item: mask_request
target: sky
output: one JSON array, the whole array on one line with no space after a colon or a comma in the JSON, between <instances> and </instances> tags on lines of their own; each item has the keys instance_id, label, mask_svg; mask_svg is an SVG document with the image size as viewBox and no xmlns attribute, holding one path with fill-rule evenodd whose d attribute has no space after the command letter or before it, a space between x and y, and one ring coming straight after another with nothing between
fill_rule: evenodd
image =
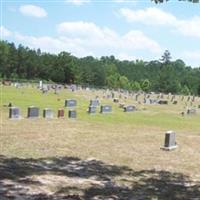
<instances>
[{"instance_id":1,"label":"sky","mask_svg":"<svg viewBox=\"0 0 200 200\"><path fill-rule=\"evenodd\" d=\"M161 4L156 4L148 0L47 0L31 0L33 1L26 0L22 1L18 0L1 0L1 9L0 13L1 19L0 29L1 33L1 39L13 42L17 45L22 44L31 48L37 49L39 48L43 51L57 54L62 51L66 51L78 57L91 56L97 57L113 55L120 60L129 60L142 59L146 61L159 59L165 50L171 51L172 60L181 59L188 65L194 67L200 67L200 3L196 4L174 0Z\"/></svg>"}]
</instances>

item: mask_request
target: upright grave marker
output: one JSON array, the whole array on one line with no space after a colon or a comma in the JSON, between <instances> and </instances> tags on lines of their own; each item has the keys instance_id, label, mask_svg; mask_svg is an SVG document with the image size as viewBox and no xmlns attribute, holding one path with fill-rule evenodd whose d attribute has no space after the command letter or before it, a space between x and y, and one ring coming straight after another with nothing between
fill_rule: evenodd
<instances>
[{"instance_id":1,"label":"upright grave marker","mask_svg":"<svg viewBox=\"0 0 200 200\"><path fill-rule=\"evenodd\" d=\"M59 108L57 117L60 118L64 118L64 109L60 109Z\"/></svg>"},{"instance_id":2,"label":"upright grave marker","mask_svg":"<svg viewBox=\"0 0 200 200\"><path fill-rule=\"evenodd\" d=\"M135 106L131 105L127 105L129 106L124 106L124 112L132 112L136 110Z\"/></svg>"},{"instance_id":3,"label":"upright grave marker","mask_svg":"<svg viewBox=\"0 0 200 200\"><path fill-rule=\"evenodd\" d=\"M20 109L16 107L10 107L9 110L9 118L12 119L20 119Z\"/></svg>"},{"instance_id":4,"label":"upright grave marker","mask_svg":"<svg viewBox=\"0 0 200 200\"><path fill-rule=\"evenodd\" d=\"M112 111L112 106L110 105L102 105L100 109L100 113L104 114L105 113L111 113Z\"/></svg>"},{"instance_id":5,"label":"upright grave marker","mask_svg":"<svg viewBox=\"0 0 200 200\"><path fill-rule=\"evenodd\" d=\"M165 137L164 146L162 149L167 150L172 150L177 148L176 137L176 135L174 131L168 131L165 133Z\"/></svg>"},{"instance_id":6,"label":"upright grave marker","mask_svg":"<svg viewBox=\"0 0 200 200\"><path fill-rule=\"evenodd\" d=\"M76 107L77 103L77 101L73 99L68 99L66 100L65 101L65 107Z\"/></svg>"},{"instance_id":7,"label":"upright grave marker","mask_svg":"<svg viewBox=\"0 0 200 200\"><path fill-rule=\"evenodd\" d=\"M49 108L45 108L43 111L43 117L47 119L52 119L53 117L53 111L50 109Z\"/></svg>"},{"instance_id":8,"label":"upright grave marker","mask_svg":"<svg viewBox=\"0 0 200 200\"><path fill-rule=\"evenodd\" d=\"M38 118L39 116L39 108L34 106L30 106L29 108L28 106L28 110L27 117L30 118Z\"/></svg>"}]
</instances>

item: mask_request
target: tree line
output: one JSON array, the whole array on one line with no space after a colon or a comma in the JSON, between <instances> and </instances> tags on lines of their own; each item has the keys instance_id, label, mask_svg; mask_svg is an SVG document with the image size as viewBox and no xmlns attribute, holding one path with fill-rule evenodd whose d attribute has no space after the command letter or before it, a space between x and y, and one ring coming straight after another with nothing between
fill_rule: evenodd
<instances>
[{"instance_id":1,"label":"tree line","mask_svg":"<svg viewBox=\"0 0 200 200\"><path fill-rule=\"evenodd\" d=\"M67 84L74 84L87 85L95 87L119 89L119 88L136 91L142 90L146 92L152 91L157 92L183 94L187 95L191 94L200 95L200 68L193 68L187 65L180 59L171 62L171 56L168 50L165 51L161 59L148 62L142 60L128 61L127 60L121 61L112 56L103 56L100 58L95 58L91 56L80 58L74 56L67 52L61 52L58 54L52 54L43 52L39 49L35 50L21 45L17 46L13 43L5 41L0 41L0 78L6 80L14 80L19 81L23 79L29 80L40 79L53 82Z\"/></svg>"}]
</instances>

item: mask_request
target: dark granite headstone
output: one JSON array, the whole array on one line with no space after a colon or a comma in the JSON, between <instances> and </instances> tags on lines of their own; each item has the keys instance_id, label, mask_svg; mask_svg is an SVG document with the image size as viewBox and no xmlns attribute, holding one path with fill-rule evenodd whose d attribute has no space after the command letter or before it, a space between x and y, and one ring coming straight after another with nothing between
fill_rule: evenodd
<instances>
[{"instance_id":1,"label":"dark granite headstone","mask_svg":"<svg viewBox=\"0 0 200 200\"><path fill-rule=\"evenodd\" d=\"M46 107L43 111L43 117L49 119L53 118L53 111L51 109L47 108Z\"/></svg>"},{"instance_id":2,"label":"dark granite headstone","mask_svg":"<svg viewBox=\"0 0 200 200\"><path fill-rule=\"evenodd\" d=\"M60 118L64 118L64 109L60 109L59 108L57 117Z\"/></svg>"},{"instance_id":3,"label":"dark granite headstone","mask_svg":"<svg viewBox=\"0 0 200 200\"><path fill-rule=\"evenodd\" d=\"M110 105L102 105L100 109L100 113L108 113L112 112L112 106Z\"/></svg>"},{"instance_id":4,"label":"dark granite headstone","mask_svg":"<svg viewBox=\"0 0 200 200\"><path fill-rule=\"evenodd\" d=\"M38 118L39 116L39 108L37 107L31 106L29 107L28 108L28 113L27 117L30 118Z\"/></svg>"},{"instance_id":5,"label":"dark granite headstone","mask_svg":"<svg viewBox=\"0 0 200 200\"><path fill-rule=\"evenodd\" d=\"M136 110L135 106L131 105L126 106L124 108L124 112L132 112Z\"/></svg>"},{"instance_id":6,"label":"dark granite headstone","mask_svg":"<svg viewBox=\"0 0 200 200\"><path fill-rule=\"evenodd\" d=\"M160 100L159 99L158 104L165 105L169 104L168 103L168 101L166 100Z\"/></svg>"},{"instance_id":7,"label":"dark granite headstone","mask_svg":"<svg viewBox=\"0 0 200 200\"><path fill-rule=\"evenodd\" d=\"M77 116L76 110L69 110L68 113L68 117L71 118L76 118Z\"/></svg>"},{"instance_id":8,"label":"dark granite headstone","mask_svg":"<svg viewBox=\"0 0 200 200\"><path fill-rule=\"evenodd\" d=\"M65 101L65 107L76 107L77 103L77 101L73 99L68 99L66 100Z\"/></svg>"},{"instance_id":9,"label":"dark granite headstone","mask_svg":"<svg viewBox=\"0 0 200 200\"><path fill-rule=\"evenodd\" d=\"M9 118L12 119L19 119L20 117L20 112L19 108L15 107L11 107L9 110Z\"/></svg>"}]
</instances>

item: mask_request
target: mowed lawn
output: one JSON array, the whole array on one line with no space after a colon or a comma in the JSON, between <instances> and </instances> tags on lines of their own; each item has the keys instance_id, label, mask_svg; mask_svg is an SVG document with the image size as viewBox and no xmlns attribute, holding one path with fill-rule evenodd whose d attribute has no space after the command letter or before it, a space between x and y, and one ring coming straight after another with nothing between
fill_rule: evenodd
<instances>
[{"instance_id":1,"label":"mowed lawn","mask_svg":"<svg viewBox=\"0 0 200 200\"><path fill-rule=\"evenodd\" d=\"M128 104L133 104L139 109L132 113L124 113L122 109L110 99L103 98L103 91L87 91L83 90L72 92L64 88L57 96L53 91L43 95L37 88L23 88L17 89L13 87L5 86L1 86L1 115L0 152L1 156L0 161L0 166L6 173L10 167L9 163L15 164L17 176L14 169L9 173L13 173L15 184L23 185L18 179L30 177L40 182L46 188L39 192L48 195L53 195L64 185L67 187L78 186L79 192L68 189L62 193L78 194L80 199L92 199L97 193L103 200L113 195L120 199L132 199L129 197L142 197L143 194L145 199L167 199L167 195L178 195L176 196L168 196L168 199L183 199L192 195L188 191L192 192L195 199L200 193L199 189L200 175L200 108L195 116L181 116L180 113L186 109L185 101L181 102L181 97L177 97L178 101L177 105L170 104L168 105L150 105L138 104L132 96L127 99L123 98L119 100ZM70 98L77 99L77 119L57 119L57 110L64 107L64 100ZM102 104L109 104L113 106L113 112L109 114L101 114L98 112L93 115L89 115L86 111L88 107L90 99L94 99L98 95ZM159 149L164 143L164 133L169 130L175 130L178 147L176 150L170 152ZM20 108L23 119L19 120L8 120L8 107L4 106L10 102ZM27 107L32 105L40 107L40 118L31 120L26 118L27 114ZM73 166L73 176L79 166L84 171L77 175L83 182L72 180L72 174L63 173L63 169L69 173L69 168L65 169L64 166ZM98 180L109 181L100 175L104 174L113 184L119 186L123 191L113 188L106 193L106 187ZM55 118L50 120L46 120L42 118L42 110L45 108L52 108L55 113ZM183 184L184 188L180 188L180 184L184 181L185 176L192 182L187 186ZM88 193L84 192L89 190L93 184L97 184L98 188L103 187L102 191L96 190L96 188ZM148 187L143 182L150 183L150 177L156 178L152 183L154 189ZM166 191L161 191L161 183L166 180ZM173 185L176 190L180 190L180 193L171 193L173 190ZM45 167L45 174L39 170L41 166ZM56 182L60 177L65 177L64 181ZM200 105L200 100L196 98L195 105ZM4 177L13 183L13 179L8 176ZM146 188L146 190L141 192L138 188ZM27 172L21 178L22 171ZM3 182L3 187L10 183ZM53 163L58 167L52 166L48 163ZM193 185L197 188L194 193ZM96 173L91 175L91 170ZM136 185L137 180L141 185ZM132 193L133 189L138 192ZM92 181L98 181L90 183L92 176ZM128 188L126 193L124 187ZM162 174L162 182L156 182L161 180ZM44 177L39 180L39 176ZM71 180L66 181L66 177ZM169 181L174 180L173 184ZM40 171L39 175L36 170ZM142 103L142 96L140 100ZM87 177L85 174L87 170ZM45 176L49 174L48 178Z\"/></svg>"}]
</instances>

